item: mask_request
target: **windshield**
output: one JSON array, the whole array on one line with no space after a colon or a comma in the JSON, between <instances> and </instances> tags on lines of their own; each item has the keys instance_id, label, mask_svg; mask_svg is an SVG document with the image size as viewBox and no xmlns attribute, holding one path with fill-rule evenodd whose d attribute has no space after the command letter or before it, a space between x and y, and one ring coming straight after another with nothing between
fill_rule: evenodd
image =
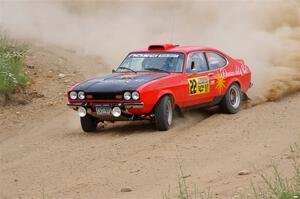
<instances>
[{"instance_id":1,"label":"windshield","mask_svg":"<svg viewBox=\"0 0 300 199\"><path fill-rule=\"evenodd\" d=\"M118 68L116 72L146 72L150 71L161 72L181 72L183 71L184 59L184 54L180 53L164 53L158 52L156 53L130 53Z\"/></svg>"}]
</instances>

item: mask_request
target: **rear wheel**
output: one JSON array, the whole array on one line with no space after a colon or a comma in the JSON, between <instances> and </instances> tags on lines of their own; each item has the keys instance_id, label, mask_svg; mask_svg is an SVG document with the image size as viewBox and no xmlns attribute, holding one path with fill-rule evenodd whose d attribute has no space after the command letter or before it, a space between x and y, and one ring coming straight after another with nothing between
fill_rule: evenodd
<instances>
[{"instance_id":1,"label":"rear wheel","mask_svg":"<svg viewBox=\"0 0 300 199\"><path fill-rule=\"evenodd\" d=\"M95 132L99 121L98 119L88 114L85 115L87 116L81 117L80 116L81 126L83 131L86 132Z\"/></svg>"},{"instance_id":2,"label":"rear wheel","mask_svg":"<svg viewBox=\"0 0 300 199\"><path fill-rule=\"evenodd\" d=\"M240 108L241 102L242 97L239 85L236 83L232 83L234 84L231 84L226 93L221 103L221 106L224 112L233 114L238 112Z\"/></svg>"},{"instance_id":3,"label":"rear wheel","mask_svg":"<svg viewBox=\"0 0 300 199\"><path fill-rule=\"evenodd\" d=\"M161 98L155 107L154 114L155 112L155 120L156 128L161 131L165 131L169 129L172 124L173 118L173 105L172 98L169 96L163 96L165 97Z\"/></svg>"}]
</instances>

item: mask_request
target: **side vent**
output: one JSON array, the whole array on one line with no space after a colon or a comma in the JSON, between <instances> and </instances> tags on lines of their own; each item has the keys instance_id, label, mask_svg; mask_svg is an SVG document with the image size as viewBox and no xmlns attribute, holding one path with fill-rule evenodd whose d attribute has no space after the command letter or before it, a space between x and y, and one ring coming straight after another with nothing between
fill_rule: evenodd
<instances>
[{"instance_id":1,"label":"side vent","mask_svg":"<svg viewBox=\"0 0 300 199\"><path fill-rule=\"evenodd\" d=\"M152 44L154 45L150 45L148 48L149 51L154 50L154 51L159 50L168 50L176 47L179 45L167 44Z\"/></svg>"}]
</instances>

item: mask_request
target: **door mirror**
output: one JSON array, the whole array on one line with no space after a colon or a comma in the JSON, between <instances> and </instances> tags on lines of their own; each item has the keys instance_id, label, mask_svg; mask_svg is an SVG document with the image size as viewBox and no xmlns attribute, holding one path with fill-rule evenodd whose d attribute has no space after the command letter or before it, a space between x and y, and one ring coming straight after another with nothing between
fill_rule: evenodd
<instances>
[{"instance_id":1,"label":"door mirror","mask_svg":"<svg viewBox=\"0 0 300 199\"><path fill-rule=\"evenodd\" d=\"M192 74L197 74L198 72L196 68L192 69Z\"/></svg>"},{"instance_id":2,"label":"door mirror","mask_svg":"<svg viewBox=\"0 0 300 199\"><path fill-rule=\"evenodd\" d=\"M191 63L191 68L192 74L196 74L198 72L196 68L195 67L195 63L193 60Z\"/></svg>"}]
</instances>

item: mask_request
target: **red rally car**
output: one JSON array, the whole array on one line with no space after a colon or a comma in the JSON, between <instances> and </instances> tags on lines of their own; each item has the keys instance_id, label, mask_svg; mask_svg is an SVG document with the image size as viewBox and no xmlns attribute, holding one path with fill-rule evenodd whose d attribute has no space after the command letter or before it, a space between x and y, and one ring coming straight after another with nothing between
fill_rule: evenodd
<instances>
[{"instance_id":1,"label":"red rally car","mask_svg":"<svg viewBox=\"0 0 300 199\"><path fill-rule=\"evenodd\" d=\"M110 121L139 120L154 120L158 130L168 130L172 124L174 111L179 112L181 116L185 109L200 108L220 105L223 111L229 113L237 113L240 108L241 102L247 91L251 86L251 73L249 67L245 65L243 59L235 59L216 49L204 47L185 46L181 46L169 44L158 44L151 45L146 48L129 53L120 66L109 75L102 77L98 77L73 86L68 91L68 106L77 111L80 117L82 129L86 132L91 132L95 131L99 122Z\"/></svg>"}]
</instances>

